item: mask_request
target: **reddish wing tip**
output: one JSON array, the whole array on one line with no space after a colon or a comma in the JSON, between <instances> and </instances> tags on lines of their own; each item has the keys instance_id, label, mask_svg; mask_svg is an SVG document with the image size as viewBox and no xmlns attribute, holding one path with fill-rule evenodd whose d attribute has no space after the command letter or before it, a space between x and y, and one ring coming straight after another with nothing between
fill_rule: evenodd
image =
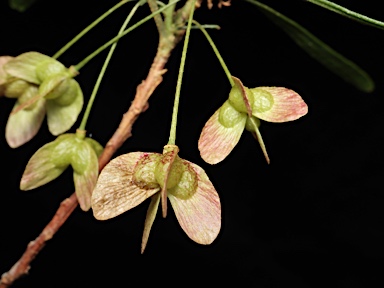
<instances>
[{"instance_id":1,"label":"reddish wing tip","mask_svg":"<svg viewBox=\"0 0 384 288\"><path fill-rule=\"evenodd\" d=\"M219 233L221 228L221 206L219 197L213 185L203 169L195 164L185 160L182 161L192 166L198 177L198 186L196 191L190 198L184 199L179 198L171 194L168 195L176 216L180 225L187 235L194 241L200 244L210 244L215 240Z\"/></svg>"},{"instance_id":2,"label":"reddish wing tip","mask_svg":"<svg viewBox=\"0 0 384 288\"><path fill-rule=\"evenodd\" d=\"M281 87L259 87L257 88L269 92L273 97L274 103L270 110L264 112L260 112L253 108L253 115L263 120L271 122L283 122L292 121L297 119L307 114L308 110L308 107L299 94L292 90L287 88Z\"/></svg>"},{"instance_id":3,"label":"reddish wing tip","mask_svg":"<svg viewBox=\"0 0 384 288\"><path fill-rule=\"evenodd\" d=\"M121 214L135 207L154 194L159 191L159 187L155 188L140 188L132 181L135 165L141 157L149 153L138 152L134 152L119 156L108 163L101 172L92 195L92 207L95 218L101 220L109 219Z\"/></svg>"},{"instance_id":4,"label":"reddish wing tip","mask_svg":"<svg viewBox=\"0 0 384 288\"><path fill-rule=\"evenodd\" d=\"M235 126L228 128L224 127L219 121L219 110L217 110L209 120L208 120L203 129L198 142L198 148L200 152L201 156L207 163L212 164L216 164L220 162L226 158L230 153L236 145L240 139L245 127L246 118L239 122Z\"/></svg>"}]
</instances>

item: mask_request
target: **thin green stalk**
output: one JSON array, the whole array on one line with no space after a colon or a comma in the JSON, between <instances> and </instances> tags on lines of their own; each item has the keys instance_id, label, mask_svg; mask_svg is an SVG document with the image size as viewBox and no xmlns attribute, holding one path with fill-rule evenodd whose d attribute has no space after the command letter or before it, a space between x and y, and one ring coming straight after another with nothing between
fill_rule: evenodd
<instances>
[{"instance_id":1,"label":"thin green stalk","mask_svg":"<svg viewBox=\"0 0 384 288\"><path fill-rule=\"evenodd\" d=\"M92 23L83 30L70 41L57 52L54 54L52 58L56 59L59 57L74 44L83 36L98 24L113 12L119 8L123 5L134 0L122 0L98 18Z\"/></svg>"},{"instance_id":2,"label":"thin green stalk","mask_svg":"<svg viewBox=\"0 0 384 288\"><path fill-rule=\"evenodd\" d=\"M118 42L116 42L118 41L114 42L110 49L102 68L99 74L98 78L96 82L89 100L80 125L78 130L84 130L94 101L101 82L105 73L105 72L114 52ZM118 35L121 35L127 26L132 17L139 7L145 3L145 0L140 0L142 1L137 2L130 12L119 31Z\"/></svg>"},{"instance_id":3,"label":"thin green stalk","mask_svg":"<svg viewBox=\"0 0 384 288\"><path fill-rule=\"evenodd\" d=\"M350 18L361 23L376 27L380 29L384 29L384 22L374 19L358 13L350 10L342 6L327 0L305 0L307 1L319 6L320 6L334 12L346 17Z\"/></svg>"},{"instance_id":4,"label":"thin green stalk","mask_svg":"<svg viewBox=\"0 0 384 288\"><path fill-rule=\"evenodd\" d=\"M212 39L208 33L205 29L201 24L194 20L193 21L193 22L203 33L207 39L219 61L229 81L231 85L232 86L236 85L235 84L230 73L228 68L220 54L217 48Z\"/></svg>"},{"instance_id":5,"label":"thin green stalk","mask_svg":"<svg viewBox=\"0 0 384 288\"><path fill-rule=\"evenodd\" d=\"M162 34L164 24L162 19L161 15L156 15L154 18L155 23L160 34L161 32ZM151 12L154 12L158 10L158 5L156 1L154 0L147 0L148 4L150 8Z\"/></svg>"},{"instance_id":6,"label":"thin green stalk","mask_svg":"<svg viewBox=\"0 0 384 288\"><path fill-rule=\"evenodd\" d=\"M220 28L220 26L215 24L202 24L201 26L205 28L206 29L215 29L219 30ZM192 26L191 29L201 29L197 26ZM184 30L188 27L186 26L184 26L182 27L178 28Z\"/></svg>"},{"instance_id":7,"label":"thin green stalk","mask_svg":"<svg viewBox=\"0 0 384 288\"><path fill-rule=\"evenodd\" d=\"M172 5L165 11L164 12L165 17L164 21L165 23L165 27L167 31L172 31L174 23L174 21L173 16L175 8L176 5Z\"/></svg>"},{"instance_id":8,"label":"thin green stalk","mask_svg":"<svg viewBox=\"0 0 384 288\"><path fill-rule=\"evenodd\" d=\"M174 0L174 1L158 9L156 12L152 13L127 29L122 33L101 46L75 66L76 70L78 71L96 56L121 38L126 35L130 32L146 22L151 19L156 15L160 13L166 9L170 6L180 1L181 0Z\"/></svg>"},{"instance_id":9,"label":"thin green stalk","mask_svg":"<svg viewBox=\"0 0 384 288\"><path fill-rule=\"evenodd\" d=\"M188 24L185 37L182 53L177 83L174 102L172 118L170 133L168 144L171 145L175 145L176 136L177 118L179 103L180 95L182 80L186 58L187 51L189 40L192 23L193 16L194 12L195 9L191 9L190 16L189 14ZM193 5L195 4L196 0L194 0Z\"/></svg>"}]
</instances>

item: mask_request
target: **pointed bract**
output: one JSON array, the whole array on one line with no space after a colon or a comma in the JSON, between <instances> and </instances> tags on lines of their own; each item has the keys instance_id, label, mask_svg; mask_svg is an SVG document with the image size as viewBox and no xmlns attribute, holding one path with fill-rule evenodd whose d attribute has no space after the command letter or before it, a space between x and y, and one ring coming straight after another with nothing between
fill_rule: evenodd
<instances>
[{"instance_id":1,"label":"pointed bract","mask_svg":"<svg viewBox=\"0 0 384 288\"><path fill-rule=\"evenodd\" d=\"M197 176L198 183L196 191L189 197L178 197L171 193L167 194L180 225L187 235L194 241L200 244L210 244L215 240L219 233L221 226L221 206L219 197L213 185L203 169L195 164L185 160L182 161L186 163L184 164L190 165Z\"/></svg>"},{"instance_id":2,"label":"pointed bract","mask_svg":"<svg viewBox=\"0 0 384 288\"><path fill-rule=\"evenodd\" d=\"M155 176L157 181L162 189L160 193L161 194L162 212L164 219L167 214L167 189L177 184L181 176L179 166L177 162L175 163L176 158L177 160L177 153L180 151L176 145L166 145L164 148L162 157L155 168Z\"/></svg>"},{"instance_id":3,"label":"pointed bract","mask_svg":"<svg viewBox=\"0 0 384 288\"><path fill-rule=\"evenodd\" d=\"M99 220L104 220L112 218L125 212L138 205L151 196L160 190L160 187L152 188L141 188L132 181L135 166L141 157L151 153L138 152L134 152L119 156L108 163L100 173L97 183L92 195L92 207L95 218Z\"/></svg>"},{"instance_id":4,"label":"pointed bract","mask_svg":"<svg viewBox=\"0 0 384 288\"><path fill-rule=\"evenodd\" d=\"M308 111L308 107L299 94L292 90L287 88L281 87L256 87L258 88L249 89L252 93L254 97L253 109L252 110L254 116L266 121L273 122L283 122L292 121L297 119L305 115ZM272 104L270 106L271 96L273 100ZM266 105L270 109L265 109Z\"/></svg>"},{"instance_id":5,"label":"pointed bract","mask_svg":"<svg viewBox=\"0 0 384 288\"><path fill-rule=\"evenodd\" d=\"M78 201L80 206L83 211L88 211L91 206L91 196L96 184L98 176L98 158L95 151L93 149L87 142L79 139L79 143L74 152L71 163L74 170L73 174L76 194ZM81 162L81 164L86 163L85 167L81 169L76 169L74 162L75 161Z\"/></svg>"},{"instance_id":6,"label":"pointed bract","mask_svg":"<svg viewBox=\"0 0 384 288\"><path fill-rule=\"evenodd\" d=\"M162 194L158 193L152 196L150 204L148 208L145 221L141 247L141 253L143 254L147 244L151 228L156 217L160 201L161 195Z\"/></svg>"},{"instance_id":7,"label":"pointed bract","mask_svg":"<svg viewBox=\"0 0 384 288\"><path fill-rule=\"evenodd\" d=\"M216 164L220 162L226 158L236 145L240 139L241 135L244 130L246 119L246 115L241 116L242 119L235 124L231 127L226 127L220 123L219 118L220 109L219 108L207 122L204 127L201 133L198 143L198 148L200 152L201 157L209 164ZM240 112L236 112L240 114Z\"/></svg>"}]
</instances>

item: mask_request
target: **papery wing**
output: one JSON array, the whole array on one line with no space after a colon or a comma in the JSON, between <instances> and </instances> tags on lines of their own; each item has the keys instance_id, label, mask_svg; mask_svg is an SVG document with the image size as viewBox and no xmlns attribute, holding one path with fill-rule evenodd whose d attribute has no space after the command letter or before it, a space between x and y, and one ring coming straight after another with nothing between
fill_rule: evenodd
<instances>
[{"instance_id":1,"label":"papery wing","mask_svg":"<svg viewBox=\"0 0 384 288\"><path fill-rule=\"evenodd\" d=\"M51 158L52 152L56 146L56 142L51 142L46 144L36 151L34 155L29 160L26 167L21 179L20 186L20 190L30 190L41 186L53 180L59 176L68 166L62 166L58 167L52 162Z\"/></svg>"},{"instance_id":2,"label":"papery wing","mask_svg":"<svg viewBox=\"0 0 384 288\"><path fill-rule=\"evenodd\" d=\"M21 54L10 61L6 64L4 66L5 71L9 74L13 76L35 84L40 84L41 82L36 73L36 69L38 65L45 61L52 61L53 59L45 55L38 52L27 52L22 54Z\"/></svg>"},{"instance_id":3,"label":"papery wing","mask_svg":"<svg viewBox=\"0 0 384 288\"><path fill-rule=\"evenodd\" d=\"M147 211L144 227L144 232L143 232L141 248L141 253L143 253L146 247L148 240L151 228L156 217L156 216L158 209L161 196L160 193L158 193L152 196L150 204Z\"/></svg>"},{"instance_id":4,"label":"papery wing","mask_svg":"<svg viewBox=\"0 0 384 288\"><path fill-rule=\"evenodd\" d=\"M45 100L41 99L34 104L34 106L29 109L25 109L21 110L14 114L11 113L8 119L6 126L6 131L5 135L8 145L13 148L16 148L24 144L30 140L36 135L40 128L44 119L46 110L45 109ZM18 109L19 104L17 101L13 109L14 110Z\"/></svg>"},{"instance_id":5,"label":"papery wing","mask_svg":"<svg viewBox=\"0 0 384 288\"><path fill-rule=\"evenodd\" d=\"M100 220L104 220L112 218L125 212L138 205L151 196L160 190L160 188L141 188L135 185L135 184L132 180L135 166L141 157L152 153L134 152L119 156L108 163L101 172L92 195L92 207L95 218Z\"/></svg>"},{"instance_id":6,"label":"papery wing","mask_svg":"<svg viewBox=\"0 0 384 288\"><path fill-rule=\"evenodd\" d=\"M254 102L252 112L252 114L256 117L269 122L286 122L295 120L305 115L308 111L308 107L299 94L290 89L282 87L259 87L250 89L254 96ZM270 109L264 109L264 107L270 107Z\"/></svg>"},{"instance_id":7,"label":"papery wing","mask_svg":"<svg viewBox=\"0 0 384 288\"><path fill-rule=\"evenodd\" d=\"M211 244L216 239L221 227L221 206L219 196L204 170L198 166L188 161L184 160L186 164L192 166L193 170L196 172L198 180L198 184L196 192L190 197L184 199L177 197L170 193L168 193L168 197L174 210L179 223L182 228L188 236L194 241L200 244Z\"/></svg>"},{"instance_id":8,"label":"papery wing","mask_svg":"<svg viewBox=\"0 0 384 288\"><path fill-rule=\"evenodd\" d=\"M91 206L91 196L96 184L98 176L98 158L95 151L93 149L87 142L83 141L82 146L81 152L78 149L77 153L81 153L81 159L82 162L87 164L86 168L82 172L74 170L73 174L76 194L80 207L84 211L88 211Z\"/></svg>"},{"instance_id":9,"label":"papery wing","mask_svg":"<svg viewBox=\"0 0 384 288\"><path fill-rule=\"evenodd\" d=\"M222 125L219 121L219 117L220 109L215 112L207 122L204 127L201 133L198 143L198 147L200 154L204 161L210 164L216 164L220 162L226 158L237 144L244 130L246 120L246 116L242 119L232 127L226 127Z\"/></svg>"},{"instance_id":10,"label":"papery wing","mask_svg":"<svg viewBox=\"0 0 384 288\"><path fill-rule=\"evenodd\" d=\"M72 80L71 85L73 85L73 93L76 93L76 97L75 97L73 102L68 105L63 106L58 103L55 99L47 100L47 118L49 131L54 135L58 135L67 131L73 126L77 119L82 109L83 105L83 94L81 89L79 85L75 80L71 79Z\"/></svg>"}]
</instances>

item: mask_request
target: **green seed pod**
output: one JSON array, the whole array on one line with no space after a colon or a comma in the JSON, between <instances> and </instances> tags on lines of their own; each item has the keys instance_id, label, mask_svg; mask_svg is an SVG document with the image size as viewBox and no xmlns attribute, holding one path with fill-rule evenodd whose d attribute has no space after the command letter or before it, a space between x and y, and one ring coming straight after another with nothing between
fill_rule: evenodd
<instances>
[{"instance_id":1,"label":"green seed pod","mask_svg":"<svg viewBox=\"0 0 384 288\"><path fill-rule=\"evenodd\" d=\"M58 136L54 142L55 146L50 156L51 158L51 162L57 167L66 167L71 164L72 156L72 151L74 147L73 142L74 137L75 139L75 134L64 134L59 136Z\"/></svg>"},{"instance_id":2,"label":"green seed pod","mask_svg":"<svg viewBox=\"0 0 384 288\"><path fill-rule=\"evenodd\" d=\"M43 96L46 99L54 99L59 97L63 95L69 87L68 75L66 73L62 73L60 74L56 74L47 78L42 83L39 88L39 94Z\"/></svg>"},{"instance_id":3,"label":"green seed pod","mask_svg":"<svg viewBox=\"0 0 384 288\"><path fill-rule=\"evenodd\" d=\"M72 141L73 145L73 147L71 155L71 165L74 171L79 174L83 174L87 168L89 164L90 156L90 152L94 153L94 152L90 147L87 142L75 136Z\"/></svg>"},{"instance_id":4,"label":"green seed pod","mask_svg":"<svg viewBox=\"0 0 384 288\"><path fill-rule=\"evenodd\" d=\"M45 81L48 77L65 72L67 70L65 66L57 60L50 58L50 59L38 64L36 68L36 73L37 77L41 82Z\"/></svg>"},{"instance_id":5,"label":"green seed pod","mask_svg":"<svg viewBox=\"0 0 384 288\"><path fill-rule=\"evenodd\" d=\"M38 90L37 86L33 85L29 85L23 93L17 100L19 104L22 104L27 102L33 98L38 94ZM29 111L33 109L38 105L38 101L36 101L32 103L24 108L23 109L27 111Z\"/></svg>"},{"instance_id":6,"label":"green seed pod","mask_svg":"<svg viewBox=\"0 0 384 288\"><path fill-rule=\"evenodd\" d=\"M197 191L198 183L198 178L195 171L193 169L188 163L184 162L182 164L183 170L181 178L179 182L175 187L171 188L168 189L168 192L174 196L181 199L185 200L191 198L196 191Z\"/></svg>"},{"instance_id":7,"label":"green seed pod","mask_svg":"<svg viewBox=\"0 0 384 288\"><path fill-rule=\"evenodd\" d=\"M156 180L155 171L157 165L161 159L161 154L148 153L141 157L137 164L135 166L132 179L135 184L139 187L145 189L151 189L159 187L159 185Z\"/></svg>"},{"instance_id":8,"label":"green seed pod","mask_svg":"<svg viewBox=\"0 0 384 288\"><path fill-rule=\"evenodd\" d=\"M252 108L257 112L261 113L270 110L274 104L274 98L271 93L261 88L253 88L248 90L252 91L249 94L253 95L254 102Z\"/></svg>"},{"instance_id":9,"label":"green seed pod","mask_svg":"<svg viewBox=\"0 0 384 288\"><path fill-rule=\"evenodd\" d=\"M9 98L17 98L21 96L30 85L33 85L21 79L19 79L15 78L15 79L5 84L4 91L4 95Z\"/></svg>"},{"instance_id":10,"label":"green seed pod","mask_svg":"<svg viewBox=\"0 0 384 288\"><path fill-rule=\"evenodd\" d=\"M57 89L61 89L61 87L65 87L67 89L62 89L63 91L61 95L53 100L57 104L61 106L67 106L73 102L78 94L77 93L77 89L79 89L79 87L74 79L65 79L57 88ZM56 93L56 89L55 88L54 93Z\"/></svg>"},{"instance_id":11,"label":"green seed pod","mask_svg":"<svg viewBox=\"0 0 384 288\"><path fill-rule=\"evenodd\" d=\"M224 127L229 128L233 127L238 123L243 120L246 116L246 114L240 112L232 106L228 99L227 101L223 102L225 103L220 107L219 112L219 121Z\"/></svg>"},{"instance_id":12,"label":"green seed pod","mask_svg":"<svg viewBox=\"0 0 384 288\"><path fill-rule=\"evenodd\" d=\"M247 117L246 123L245 126L246 130L250 131L251 132L255 132L256 128L255 130L254 124L258 125L257 126L257 128L259 128L261 123L259 119L257 117L251 116L253 117Z\"/></svg>"},{"instance_id":13,"label":"green seed pod","mask_svg":"<svg viewBox=\"0 0 384 288\"><path fill-rule=\"evenodd\" d=\"M163 154L163 156L159 162L157 164L155 168L155 176L157 183L161 186L159 187L163 188L169 165L172 165L168 175L167 184L166 182L167 189L170 189L176 186L179 182L182 176L183 170L183 166L180 158L177 155L172 164L169 160L172 156L173 155L169 155L176 152L168 152L170 153Z\"/></svg>"},{"instance_id":14,"label":"green seed pod","mask_svg":"<svg viewBox=\"0 0 384 288\"><path fill-rule=\"evenodd\" d=\"M229 101L232 106L238 111L240 112L247 113L247 109L244 98L243 94L242 87L237 85L234 85L231 90L229 96ZM250 93L249 89L243 86L245 92L251 107L252 107L253 103L253 95L254 94Z\"/></svg>"}]
</instances>

